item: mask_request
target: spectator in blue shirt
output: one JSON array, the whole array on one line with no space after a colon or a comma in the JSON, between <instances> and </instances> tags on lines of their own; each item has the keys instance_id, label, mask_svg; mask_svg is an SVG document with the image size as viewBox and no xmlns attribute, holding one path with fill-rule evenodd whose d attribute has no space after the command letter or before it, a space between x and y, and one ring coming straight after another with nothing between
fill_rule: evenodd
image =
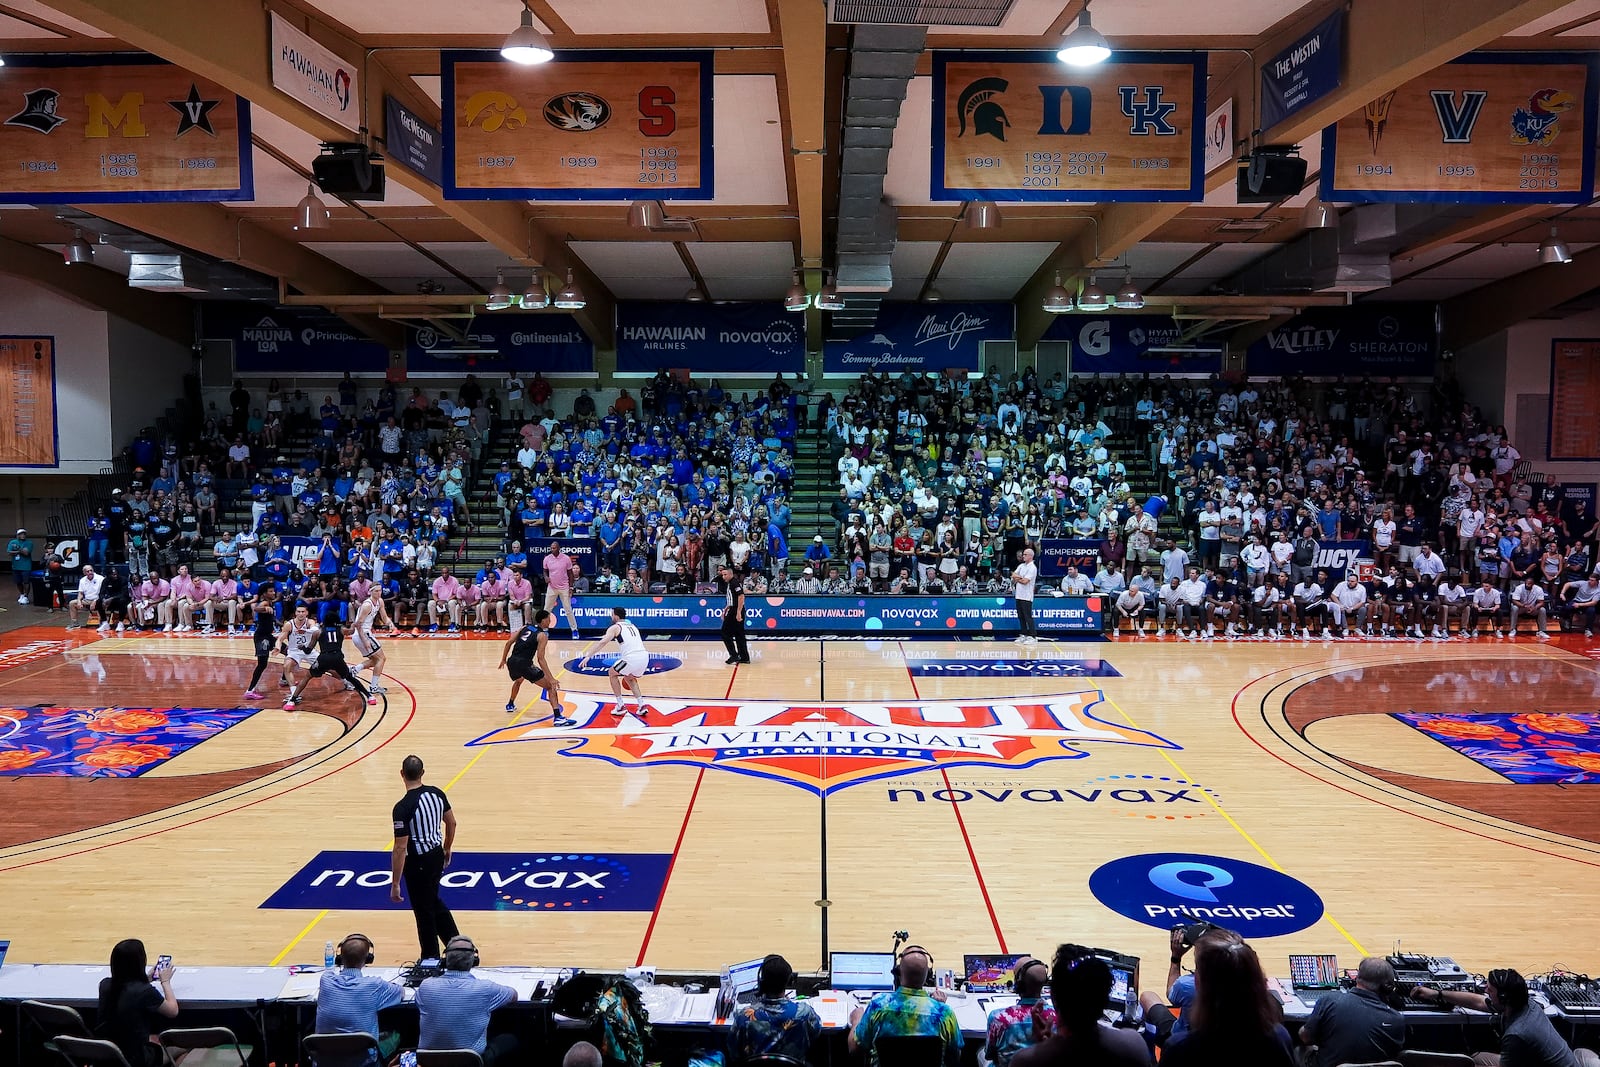
<instances>
[{"instance_id":1,"label":"spectator in blue shirt","mask_svg":"<svg viewBox=\"0 0 1600 1067\"><path fill-rule=\"evenodd\" d=\"M319 983L315 1028L317 1033L366 1033L378 1040L378 1055L345 1060L319 1056L318 1067L357 1067L388 1062L400 1044L400 1035L396 1033L380 1034L377 1012L404 1002L403 986L361 973L362 968L372 961L373 944L364 934L352 933L339 946L340 969L322 972Z\"/></svg>"},{"instance_id":2,"label":"spectator in blue shirt","mask_svg":"<svg viewBox=\"0 0 1600 1067\"><path fill-rule=\"evenodd\" d=\"M491 1015L496 1009L518 1001L515 989L475 977L470 971L478 962L478 949L468 937L457 936L447 943L444 958L445 974L424 980L417 989L416 1000L419 1013L419 1050L471 1049L479 1053L486 1067L509 1061L517 1052L518 1042L513 1034L501 1034L489 1041L487 1033Z\"/></svg>"},{"instance_id":3,"label":"spectator in blue shirt","mask_svg":"<svg viewBox=\"0 0 1600 1067\"><path fill-rule=\"evenodd\" d=\"M799 1063L806 1062L812 1044L820 1038L822 1026L816 1011L806 1002L787 999L786 990L793 981L793 971L783 956L769 955L763 962L758 975L757 990L759 998L756 1002L738 1007L730 1020L727 1062L733 1067L759 1057L777 1055L787 1057Z\"/></svg>"},{"instance_id":4,"label":"spectator in blue shirt","mask_svg":"<svg viewBox=\"0 0 1600 1067\"><path fill-rule=\"evenodd\" d=\"M816 535L812 543L807 549L804 557L807 562L817 564L825 562L831 558L831 553L821 535Z\"/></svg>"}]
</instances>

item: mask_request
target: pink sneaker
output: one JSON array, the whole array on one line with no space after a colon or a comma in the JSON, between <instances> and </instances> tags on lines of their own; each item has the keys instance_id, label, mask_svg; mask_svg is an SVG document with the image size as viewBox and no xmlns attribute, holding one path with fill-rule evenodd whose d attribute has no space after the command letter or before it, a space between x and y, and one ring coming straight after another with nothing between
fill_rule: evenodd
<instances>
[{"instance_id":1,"label":"pink sneaker","mask_svg":"<svg viewBox=\"0 0 1600 1067\"><path fill-rule=\"evenodd\" d=\"M368 706L377 706L379 702L376 696L369 696L366 702Z\"/></svg>"},{"instance_id":2,"label":"pink sneaker","mask_svg":"<svg viewBox=\"0 0 1600 1067\"><path fill-rule=\"evenodd\" d=\"M296 710L297 706L293 701L285 701L282 707L283 710L287 712L291 712Z\"/></svg>"},{"instance_id":3,"label":"pink sneaker","mask_svg":"<svg viewBox=\"0 0 1600 1067\"><path fill-rule=\"evenodd\" d=\"M260 700L265 699L265 695L259 692L252 690L247 690L243 695L245 699L254 700Z\"/></svg>"}]
</instances>

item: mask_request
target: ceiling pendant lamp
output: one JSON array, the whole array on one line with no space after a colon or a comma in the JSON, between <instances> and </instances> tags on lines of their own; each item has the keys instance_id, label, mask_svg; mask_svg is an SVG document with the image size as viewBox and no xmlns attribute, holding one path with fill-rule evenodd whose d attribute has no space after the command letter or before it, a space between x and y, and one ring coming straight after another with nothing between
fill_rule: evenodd
<instances>
[{"instance_id":1,"label":"ceiling pendant lamp","mask_svg":"<svg viewBox=\"0 0 1600 1067\"><path fill-rule=\"evenodd\" d=\"M549 307L551 300L549 292L544 286L542 273L535 269L528 285L521 297L520 303L523 310L543 310Z\"/></svg>"},{"instance_id":2,"label":"ceiling pendant lamp","mask_svg":"<svg viewBox=\"0 0 1600 1067\"><path fill-rule=\"evenodd\" d=\"M1092 26L1088 4L1086 1L1076 27L1066 35L1061 47L1057 53L1058 60L1071 66L1092 66L1108 60L1112 53L1110 42Z\"/></svg>"},{"instance_id":3,"label":"ceiling pendant lamp","mask_svg":"<svg viewBox=\"0 0 1600 1067\"><path fill-rule=\"evenodd\" d=\"M506 39L500 51L502 58L519 65L528 66L545 63L554 58L554 52L548 40L533 26L531 10L523 5L519 26Z\"/></svg>"},{"instance_id":4,"label":"ceiling pendant lamp","mask_svg":"<svg viewBox=\"0 0 1600 1067\"><path fill-rule=\"evenodd\" d=\"M923 300L928 303L941 303L943 298L941 291L935 286L930 284L927 289L924 295Z\"/></svg>"},{"instance_id":5,"label":"ceiling pendant lamp","mask_svg":"<svg viewBox=\"0 0 1600 1067\"><path fill-rule=\"evenodd\" d=\"M497 270L496 282L486 295L485 307L489 310L494 311L503 310L512 306L513 298L510 288L505 284L502 271Z\"/></svg>"},{"instance_id":6,"label":"ceiling pendant lamp","mask_svg":"<svg viewBox=\"0 0 1600 1067\"><path fill-rule=\"evenodd\" d=\"M573 272L569 267L567 273L565 286L555 295L553 303L556 308L564 310L580 310L586 306L586 297L574 281Z\"/></svg>"},{"instance_id":7,"label":"ceiling pendant lamp","mask_svg":"<svg viewBox=\"0 0 1600 1067\"><path fill-rule=\"evenodd\" d=\"M1558 237L1557 227L1552 226L1549 239L1542 241L1538 247L1538 255L1541 264L1546 265L1568 264L1572 262L1572 255L1568 245Z\"/></svg>"},{"instance_id":8,"label":"ceiling pendant lamp","mask_svg":"<svg viewBox=\"0 0 1600 1067\"><path fill-rule=\"evenodd\" d=\"M1063 286L1060 271L1054 274L1054 283L1045 293L1042 302L1042 310L1052 314L1064 314L1074 310L1074 302L1072 296Z\"/></svg>"},{"instance_id":9,"label":"ceiling pendant lamp","mask_svg":"<svg viewBox=\"0 0 1600 1067\"><path fill-rule=\"evenodd\" d=\"M790 312L803 312L809 308L811 302L810 297L800 277L800 272L797 270L792 273L792 284L784 298L785 309Z\"/></svg>"},{"instance_id":10,"label":"ceiling pendant lamp","mask_svg":"<svg viewBox=\"0 0 1600 1067\"><path fill-rule=\"evenodd\" d=\"M1306 205L1302 212L1301 218L1302 226L1307 229L1325 229L1336 228L1339 224L1339 216L1337 210L1315 195Z\"/></svg>"},{"instance_id":11,"label":"ceiling pendant lamp","mask_svg":"<svg viewBox=\"0 0 1600 1067\"><path fill-rule=\"evenodd\" d=\"M998 205L991 200L973 200L968 203L965 215L966 228L973 230L991 230L1001 228L1002 220Z\"/></svg>"},{"instance_id":12,"label":"ceiling pendant lamp","mask_svg":"<svg viewBox=\"0 0 1600 1067\"><path fill-rule=\"evenodd\" d=\"M829 312L841 311L845 309L845 302L836 289L836 276L824 284L815 301L815 305L819 310Z\"/></svg>"},{"instance_id":13,"label":"ceiling pendant lamp","mask_svg":"<svg viewBox=\"0 0 1600 1067\"><path fill-rule=\"evenodd\" d=\"M658 228L665 222L664 208L660 201L652 200L642 200L631 202L627 214L627 225L633 229L648 230Z\"/></svg>"},{"instance_id":14,"label":"ceiling pendant lamp","mask_svg":"<svg viewBox=\"0 0 1600 1067\"><path fill-rule=\"evenodd\" d=\"M331 215L327 205L317 196L313 186L308 185L308 193L296 204L296 228L302 230L322 230L331 228Z\"/></svg>"},{"instance_id":15,"label":"ceiling pendant lamp","mask_svg":"<svg viewBox=\"0 0 1600 1067\"><path fill-rule=\"evenodd\" d=\"M1143 293L1133 281L1130 269L1126 275L1122 286L1117 291L1113 300L1113 307L1124 310L1138 310L1145 307L1145 299Z\"/></svg>"},{"instance_id":16,"label":"ceiling pendant lamp","mask_svg":"<svg viewBox=\"0 0 1600 1067\"><path fill-rule=\"evenodd\" d=\"M74 229L74 239L63 246L63 258L66 265L85 264L92 263L94 254L93 246L84 239L81 229Z\"/></svg>"},{"instance_id":17,"label":"ceiling pendant lamp","mask_svg":"<svg viewBox=\"0 0 1600 1067\"><path fill-rule=\"evenodd\" d=\"M685 302L695 303L706 302L707 296L697 283L686 292L683 298Z\"/></svg>"},{"instance_id":18,"label":"ceiling pendant lamp","mask_svg":"<svg viewBox=\"0 0 1600 1067\"><path fill-rule=\"evenodd\" d=\"M1079 310L1095 312L1106 310L1110 305L1110 300L1105 290L1098 285L1095 277L1092 273L1089 283L1083 288L1078 297L1078 304Z\"/></svg>"}]
</instances>

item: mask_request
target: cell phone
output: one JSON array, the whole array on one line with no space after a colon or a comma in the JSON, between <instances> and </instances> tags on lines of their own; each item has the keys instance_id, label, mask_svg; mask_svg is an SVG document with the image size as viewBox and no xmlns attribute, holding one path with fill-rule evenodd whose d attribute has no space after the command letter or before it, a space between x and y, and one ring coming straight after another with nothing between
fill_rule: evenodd
<instances>
[{"instance_id":1,"label":"cell phone","mask_svg":"<svg viewBox=\"0 0 1600 1067\"><path fill-rule=\"evenodd\" d=\"M159 974L171 964L173 956L164 954L159 956L151 972L151 980L154 981L158 979Z\"/></svg>"}]
</instances>

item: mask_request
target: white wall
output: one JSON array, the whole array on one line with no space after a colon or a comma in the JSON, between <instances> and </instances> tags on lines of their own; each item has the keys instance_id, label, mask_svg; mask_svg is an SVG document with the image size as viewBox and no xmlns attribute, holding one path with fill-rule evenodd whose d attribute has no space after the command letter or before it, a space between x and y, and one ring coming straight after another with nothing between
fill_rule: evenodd
<instances>
[{"instance_id":1,"label":"white wall","mask_svg":"<svg viewBox=\"0 0 1600 1067\"><path fill-rule=\"evenodd\" d=\"M112 393L111 422L113 446L119 450L131 442L141 429L151 424L182 398L184 376L194 368L192 348L114 316L108 316L108 367Z\"/></svg>"},{"instance_id":2,"label":"white wall","mask_svg":"<svg viewBox=\"0 0 1600 1067\"><path fill-rule=\"evenodd\" d=\"M0 289L0 335L53 335L56 364L56 412L59 466L52 468L0 467L0 473L95 473L111 462L112 448L106 312L65 298L33 283L10 277Z\"/></svg>"}]
</instances>

